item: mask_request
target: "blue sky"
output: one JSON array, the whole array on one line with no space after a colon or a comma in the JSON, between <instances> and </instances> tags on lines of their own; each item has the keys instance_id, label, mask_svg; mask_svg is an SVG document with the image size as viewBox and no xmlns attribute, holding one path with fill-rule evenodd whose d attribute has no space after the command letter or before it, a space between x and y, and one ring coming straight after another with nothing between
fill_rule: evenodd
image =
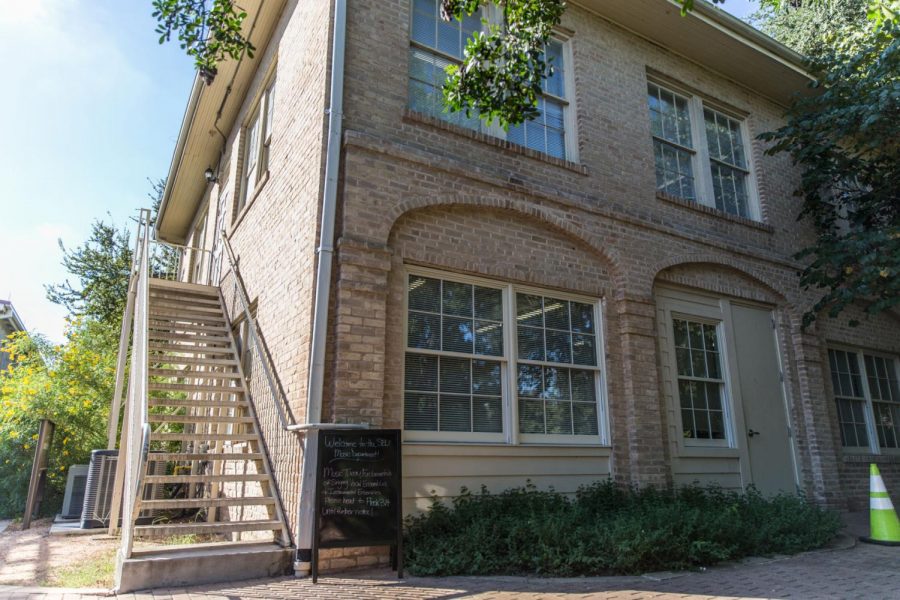
<instances>
[{"instance_id":1,"label":"blue sky","mask_svg":"<svg viewBox=\"0 0 900 600\"><path fill-rule=\"evenodd\" d=\"M0 97L0 114L5 115L0 141L0 298L11 299L28 328L61 342L66 311L45 299L44 285L65 280L57 239L72 248L84 242L95 219L111 220L120 225L147 203L148 178L162 178L167 172L193 76L192 64L175 43L158 46L150 0L0 0L0 56L4 56L5 85ZM727 0L723 7L741 18L753 11L754 3L747 0Z\"/></svg>"}]
</instances>

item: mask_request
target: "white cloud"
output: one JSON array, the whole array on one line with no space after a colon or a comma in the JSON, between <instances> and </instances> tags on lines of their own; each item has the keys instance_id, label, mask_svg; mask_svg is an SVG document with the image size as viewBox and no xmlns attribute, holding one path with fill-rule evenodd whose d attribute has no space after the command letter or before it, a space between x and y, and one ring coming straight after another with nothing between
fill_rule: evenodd
<instances>
[{"instance_id":1,"label":"white cloud","mask_svg":"<svg viewBox=\"0 0 900 600\"><path fill-rule=\"evenodd\" d=\"M44 284L63 282L67 274L61 264L62 254L56 242L60 239L79 239L72 227L66 224L54 223L43 223L33 227L0 236L0 298L11 299L18 313L29 330L41 333L58 343L63 340L65 309L46 300Z\"/></svg>"}]
</instances>

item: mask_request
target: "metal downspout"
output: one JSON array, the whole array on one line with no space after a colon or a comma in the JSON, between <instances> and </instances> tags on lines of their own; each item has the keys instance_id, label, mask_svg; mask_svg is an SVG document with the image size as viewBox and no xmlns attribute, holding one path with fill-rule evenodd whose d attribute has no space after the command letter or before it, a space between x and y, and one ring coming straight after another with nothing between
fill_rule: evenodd
<instances>
[{"instance_id":1,"label":"metal downspout","mask_svg":"<svg viewBox=\"0 0 900 600\"><path fill-rule=\"evenodd\" d=\"M314 312L310 353L306 424L320 423L322 406L329 299L332 270L334 235L341 148L347 0L334 0L334 13L332 43L332 61L330 79L330 107L328 111L328 130L322 212L320 231ZM298 575L308 574L314 515L315 473L317 457L318 429L310 429L304 437L303 459L300 498L298 505L298 530L297 535L298 561L295 566Z\"/></svg>"}]
</instances>

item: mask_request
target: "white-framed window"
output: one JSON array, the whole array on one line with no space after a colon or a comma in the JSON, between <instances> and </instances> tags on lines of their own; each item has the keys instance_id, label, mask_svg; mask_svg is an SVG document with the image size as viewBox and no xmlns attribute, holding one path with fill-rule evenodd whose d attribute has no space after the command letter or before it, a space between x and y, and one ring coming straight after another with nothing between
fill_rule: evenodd
<instances>
[{"instance_id":1,"label":"white-framed window","mask_svg":"<svg viewBox=\"0 0 900 600\"><path fill-rule=\"evenodd\" d=\"M602 337L599 301L477 278L463 277L431 270L410 268L407 275L404 375L404 438L409 441L580 444L606 444L608 439L602 360Z\"/></svg>"},{"instance_id":2,"label":"white-framed window","mask_svg":"<svg viewBox=\"0 0 900 600\"><path fill-rule=\"evenodd\" d=\"M275 80L271 79L266 85L244 129L244 141L242 185L238 199L238 212L253 198L257 187L268 171L269 152L272 138L272 121L274 113Z\"/></svg>"},{"instance_id":3,"label":"white-framed window","mask_svg":"<svg viewBox=\"0 0 900 600\"><path fill-rule=\"evenodd\" d=\"M577 153L574 132L574 114L571 69L572 61L570 43L560 35L551 39L546 48L546 55L553 67L553 74L545 79L542 94L538 101L539 116L505 132L500 126L487 126L477 117L466 117L465 112L450 112L445 110L442 88L446 77L445 68L452 64L461 64L467 39L485 27L486 23L497 23L502 16L496 9L482 9L460 21L444 22L440 17L439 8L440 0L412 0L410 36L408 102L411 110L448 121L455 124L500 138L557 158L574 161Z\"/></svg>"},{"instance_id":4,"label":"white-framed window","mask_svg":"<svg viewBox=\"0 0 900 600\"><path fill-rule=\"evenodd\" d=\"M900 369L897 358L854 349L840 348L828 348L828 354L832 385L836 403L842 443L845 448L879 453L884 452L895 453L900 452L900 385L897 380Z\"/></svg>"},{"instance_id":5,"label":"white-framed window","mask_svg":"<svg viewBox=\"0 0 900 600\"><path fill-rule=\"evenodd\" d=\"M760 221L760 212L749 160L748 134L746 120L711 106L698 97L674 91L650 80L647 94L654 153L657 191L670 196L706 205L730 214Z\"/></svg>"},{"instance_id":6,"label":"white-framed window","mask_svg":"<svg viewBox=\"0 0 900 600\"><path fill-rule=\"evenodd\" d=\"M721 344L719 334L719 324L694 318L673 316L672 321L676 363L678 400L679 400L683 438L694 444L727 445L726 384L722 362Z\"/></svg>"}]
</instances>

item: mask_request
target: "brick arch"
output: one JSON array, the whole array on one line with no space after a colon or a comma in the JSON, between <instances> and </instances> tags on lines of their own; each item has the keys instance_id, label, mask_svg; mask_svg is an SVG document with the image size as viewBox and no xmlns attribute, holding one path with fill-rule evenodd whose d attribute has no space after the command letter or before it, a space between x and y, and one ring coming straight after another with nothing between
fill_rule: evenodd
<instances>
[{"instance_id":1,"label":"brick arch","mask_svg":"<svg viewBox=\"0 0 900 600\"><path fill-rule=\"evenodd\" d=\"M573 221L562 218L551 210L541 205L516 199L477 195L449 194L410 198L392 207L385 217L385 222L390 224L386 230L378 232L381 242L387 246L391 235L396 225L402 217L414 211L430 208L444 208L456 206L466 206L490 210L509 211L557 232L570 239L601 259L607 266L614 286L617 291L624 290L627 284L621 268L622 262L617 252L603 246L601 241L587 232Z\"/></svg>"},{"instance_id":2,"label":"brick arch","mask_svg":"<svg viewBox=\"0 0 900 600\"><path fill-rule=\"evenodd\" d=\"M692 254L670 256L659 261L652 269L653 277L648 283L651 287L647 292L652 294L652 286L656 284L660 274L668 268L707 264L722 267L726 267L734 271L738 274L751 280L775 298L779 305L789 305L788 299L782 291L765 275L761 273L756 269L729 257L718 254L706 253L694 253Z\"/></svg>"}]
</instances>

